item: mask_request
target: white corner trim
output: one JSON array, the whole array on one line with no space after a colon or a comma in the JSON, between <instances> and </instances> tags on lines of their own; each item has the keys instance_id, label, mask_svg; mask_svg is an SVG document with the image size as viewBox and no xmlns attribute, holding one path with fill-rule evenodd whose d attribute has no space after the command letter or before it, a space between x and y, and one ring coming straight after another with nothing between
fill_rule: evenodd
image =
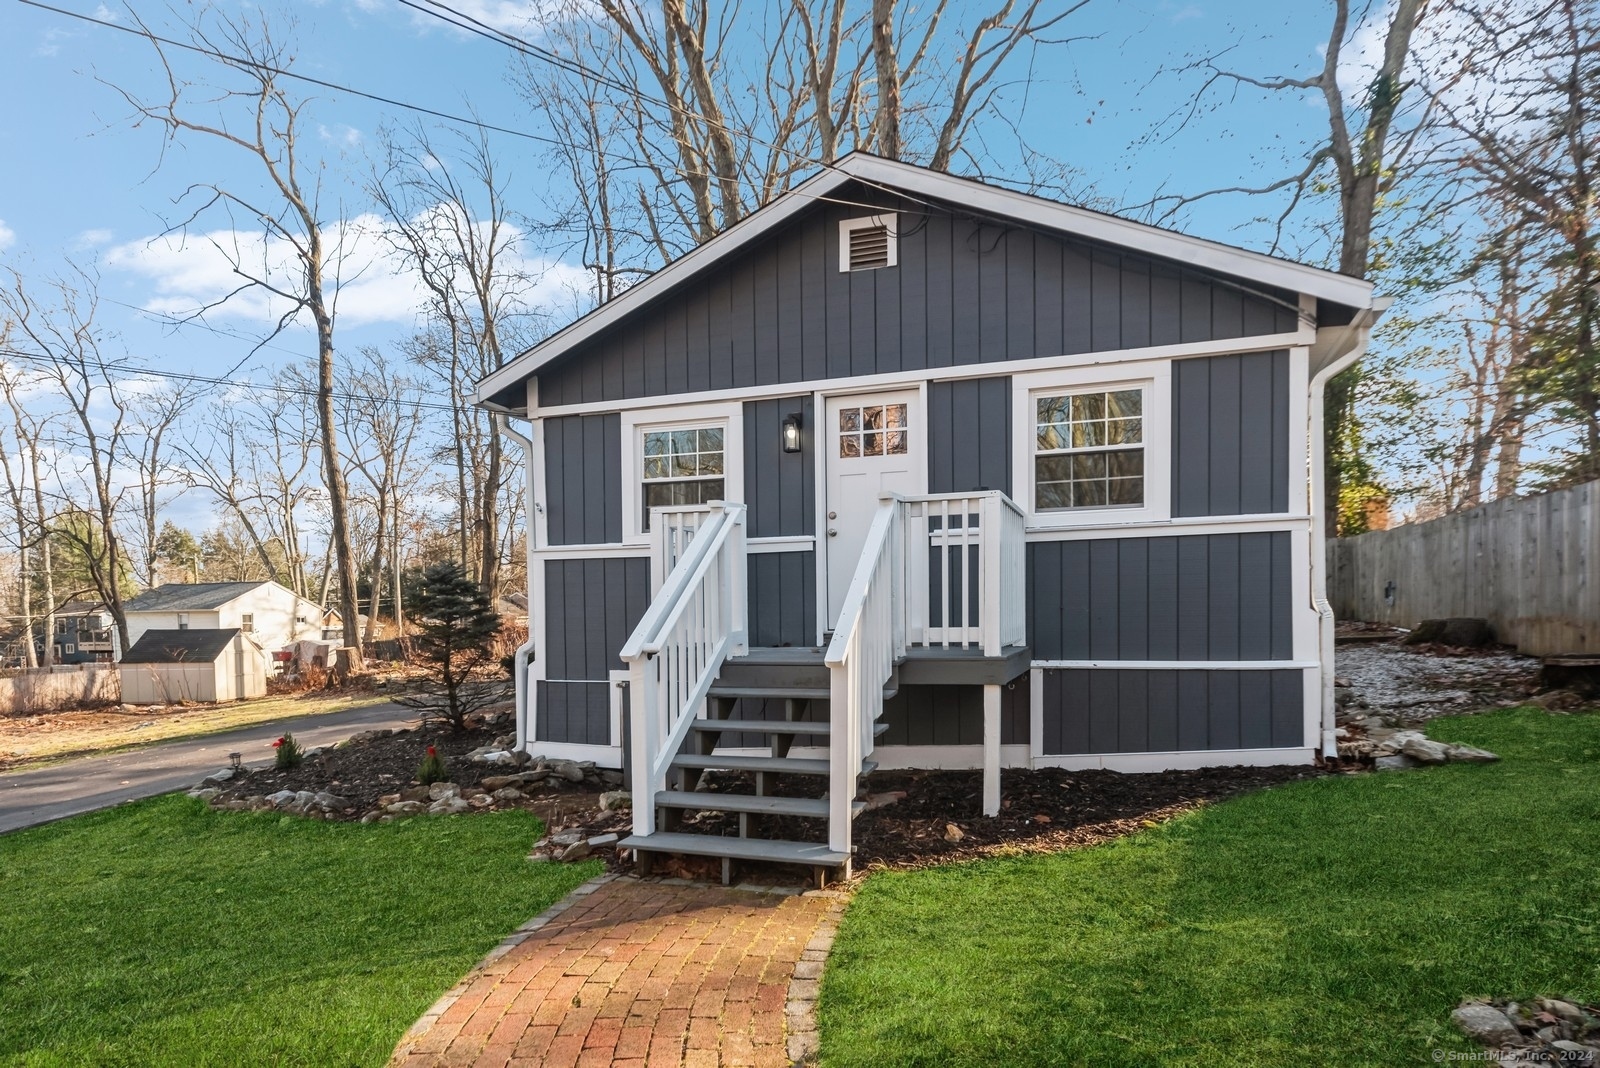
<instances>
[{"instance_id":1,"label":"white corner trim","mask_svg":"<svg viewBox=\"0 0 1600 1068\"><path fill-rule=\"evenodd\" d=\"M747 539L746 550L748 554L780 553L810 551L815 548L816 539L815 535L790 535Z\"/></svg>"},{"instance_id":2,"label":"white corner trim","mask_svg":"<svg viewBox=\"0 0 1600 1068\"><path fill-rule=\"evenodd\" d=\"M1315 763L1316 750L1305 747L1290 748L1164 752L1158 753L1123 753L1037 756L1032 759L1032 767L1053 767L1071 770L1108 770L1129 773L1143 773L1231 766L1266 766L1308 764Z\"/></svg>"}]
</instances>

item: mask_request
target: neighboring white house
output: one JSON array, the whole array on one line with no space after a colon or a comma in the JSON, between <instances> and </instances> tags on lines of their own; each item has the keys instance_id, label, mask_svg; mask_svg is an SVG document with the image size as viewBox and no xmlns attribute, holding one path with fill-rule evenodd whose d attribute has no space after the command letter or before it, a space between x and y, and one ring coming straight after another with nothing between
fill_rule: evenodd
<instances>
[{"instance_id":1,"label":"neighboring white house","mask_svg":"<svg viewBox=\"0 0 1600 1068\"><path fill-rule=\"evenodd\" d=\"M124 604L128 627L126 646L131 649L148 630L212 630L237 628L268 653L287 648L302 640L322 640L325 626L337 626L337 615L272 581L255 581L191 584L169 583L139 594Z\"/></svg>"},{"instance_id":2,"label":"neighboring white house","mask_svg":"<svg viewBox=\"0 0 1600 1068\"><path fill-rule=\"evenodd\" d=\"M118 666L123 703L137 705L161 705L187 701L211 703L259 697L266 693L266 667L262 648L238 627L194 629L147 629L128 650Z\"/></svg>"}]
</instances>

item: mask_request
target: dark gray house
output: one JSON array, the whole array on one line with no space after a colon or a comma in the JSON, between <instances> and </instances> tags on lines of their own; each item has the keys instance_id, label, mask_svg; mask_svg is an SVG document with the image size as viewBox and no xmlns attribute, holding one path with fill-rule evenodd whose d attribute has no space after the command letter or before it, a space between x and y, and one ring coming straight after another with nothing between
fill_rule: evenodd
<instances>
[{"instance_id":1,"label":"dark gray house","mask_svg":"<svg viewBox=\"0 0 1600 1068\"><path fill-rule=\"evenodd\" d=\"M529 422L530 642L518 657L519 746L619 767L628 748L639 853L678 852L847 866L860 776L875 767L984 768L986 810L999 810L999 768L1049 766L1146 770L1310 761L1331 745L1331 617L1323 594L1320 432L1323 383L1359 357L1383 303L1361 280L859 153L848 157L506 365L479 385L480 403ZM815 842L763 837L764 816L815 817ZM696 834L689 813L738 812L739 838ZM696 792L705 771L748 772Z\"/></svg>"}]
</instances>

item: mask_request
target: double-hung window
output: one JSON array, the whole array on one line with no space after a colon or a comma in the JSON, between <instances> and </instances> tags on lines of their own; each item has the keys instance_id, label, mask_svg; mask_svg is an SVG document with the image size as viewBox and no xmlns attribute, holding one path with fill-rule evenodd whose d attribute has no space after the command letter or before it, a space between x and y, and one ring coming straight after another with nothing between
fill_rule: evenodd
<instances>
[{"instance_id":1,"label":"double-hung window","mask_svg":"<svg viewBox=\"0 0 1600 1068\"><path fill-rule=\"evenodd\" d=\"M641 529L648 531L651 508L696 505L726 498L726 434L722 425L643 429L640 484L642 497Z\"/></svg>"},{"instance_id":2,"label":"double-hung window","mask_svg":"<svg viewBox=\"0 0 1600 1068\"><path fill-rule=\"evenodd\" d=\"M1145 504L1144 390L1137 388L1042 394L1035 396L1034 512L1141 505Z\"/></svg>"}]
</instances>

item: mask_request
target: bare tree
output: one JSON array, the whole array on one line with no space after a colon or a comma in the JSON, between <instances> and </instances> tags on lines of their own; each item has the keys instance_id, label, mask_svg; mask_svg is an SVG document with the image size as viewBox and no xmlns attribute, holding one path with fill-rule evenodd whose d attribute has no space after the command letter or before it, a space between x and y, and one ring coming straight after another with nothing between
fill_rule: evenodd
<instances>
[{"instance_id":1,"label":"bare tree","mask_svg":"<svg viewBox=\"0 0 1600 1068\"><path fill-rule=\"evenodd\" d=\"M51 417L50 413L33 413L24 398L37 387L39 376L9 362L0 362L0 385L11 419L5 435L0 435L0 465L6 482L7 498L15 525L15 545L19 565L18 606L26 633L24 659L27 666L49 666L53 659L54 602L55 594L48 511L41 476L40 454ZM43 639L39 653L35 648L35 611L32 594L36 578L42 593ZM10 322L0 323L0 347L8 348Z\"/></svg>"},{"instance_id":2,"label":"bare tree","mask_svg":"<svg viewBox=\"0 0 1600 1068\"><path fill-rule=\"evenodd\" d=\"M266 188L260 198L226 186L200 182L187 193L199 201L175 229L190 230L217 210L233 221L235 211L263 228L267 238L287 249L294 265L288 272L275 269L266 250L255 261L237 245L217 244L241 282L223 301L249 291L267 294L283 306L273 337L302 316L310 316L316 333L316 407L322 468L346 646L354 648L359 668L361 638L356 609L356 561L349 528L347 492L335 417L334 296L344 228L324 221L320 201L320 168L306 161L301 140L306 102L286 91L280 74L294 63L287 45L276 38L264 18L232 17L205 8L189 28L193 44L219 57L216 63L238 80L235 87L219 89L220 97L203 105L192 100L195 88L178 77L161 41L147 32L166 79L166 96L152 101L124 88L120 90L142 121L158 123L169 140L195 135L234 148L258 167Z\"/></svg>"},{"instance_id":3,"label":"bare tree","mask_svg":"<svg viewBox=\"0 0 1600 1068\"><path fill-rule=\"evenodd\" d=\"M116 384L122 361L101 352L102 329L96 321L99 306L98 279L91 273L74 267L68 274L45 283L51 297L41 300L15 269L9 271L9 283L0 290L0 310L12 324L13 333L39 357L42 377L66 406L75 430L58 454L52 485L61 495L70 492L64 484L72 475L60 463L67 456L79 464L84 495L66 509L76 517L74 523L51 523L50 536L68 539L81 556L88 582L108 609L124 642L128 634L123 602L128 579L119 527L122 490L115 468L131 430L127 399ZM36 465L33 476L36 493L43 491ZM37 465L38 447L30 453Z\"/></svg>"},{"instance_id":4,"label":"bare tree","mask_svg":"<svg viewBox=\"0 0 1600 1068\"><path fill-rule=\"evenodd\" d=\"M160 388L137 395L130 402L130 422L124 467L133 480L137 494L138 526L134 541L138 548L139 578L148 587L160 585L158 573L158 545L162 508L170 496L164 491L186 484L186 478L172 465L170 436L180 419L196 400L196 391L186 383L167 388Z\"/></svg>"},{"instance_id":5,"label":"bare tree","mask_svg":"<svg viewBox=\"0 0 1600 1068\"><path fill-rule=\"evenodd\" d=\"M501 502L506 478L502 444L484 412L471 403L469 385L498 369L517 349L516 340L535 318L527 299L538 278L530 270L528 226L509 207L506 194L511 177L498 167L486 138L459 135L449 153L420 127L405 134L386 134L386 167L371 183L371 192L388 218L393 246L422 281L430 299L430 317L444 328L446 345L414 344L411 352L440 370L448 388L455 431L452 450L456 473L461 559L491 598L499 594Z\"/></svg>"}]
</instances>

